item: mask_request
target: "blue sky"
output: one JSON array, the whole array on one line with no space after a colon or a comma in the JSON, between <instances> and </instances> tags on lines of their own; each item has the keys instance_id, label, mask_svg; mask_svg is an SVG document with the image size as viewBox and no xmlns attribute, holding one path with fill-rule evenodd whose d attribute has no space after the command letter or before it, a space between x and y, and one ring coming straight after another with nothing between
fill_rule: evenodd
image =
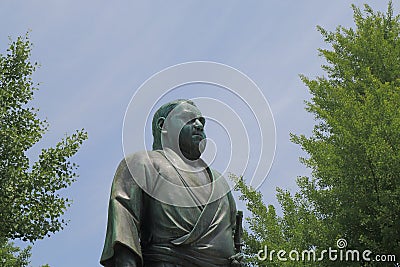
<instances>
[{"instance_id":1,"label":"blue sky","mask_svg":"<svg viewBox=\"0 0 400 267\"><path fill-rule=\"evenodd\" d=\"M82 1L60 0L25 1L19 0L1 0L0 7L0 48L3 54L8 44L8 36L17 37L30 29L30 38L34 45L32 59L42 64L34 76L35 81L41 83L35 95L34 105L40 108L40 116L49 120L50 128L43 140L29 152L33 160L39 148L52 146L67 133L83 128L89 133L89 137L73 160L80 165L78 181L62 193L71 197L75 201L64 217L70 221L66 229L34 244L32 260L32 267L47 263L54 267L79 266L98 266L105 234L108 200L112 178L117 165L123 157L122 138L122 128L125 111L136 89L152 75L172 65L195 60L219 62L234 67L247 75L259 86L269 103L275 120L277 141L275 159L269 175L261 188L266 204L276 204L275 191L276 186L292 191L296 190L295 177L310 173L298 161L298 157L303 155L302 151L289 141L289 132L310 134L313 124L313 117L305 112L303 101L311 97L297 75L302 74L312 77L323 74L319 66L324 63L318 56L317 48L326 47L315 25L320 25L329 30L334 30L337 25L353 26L351 2L343 0L331 1L312 0L304 1L173 1L118 1L92 0ZM386 11L387 1L358 1L351 1L359 6L366 2L376 10ZM394 5L395 12L399 13L400 5L397 1ZM137 117L148 114L138 112ZM211 90L209 97L216 97Z\"/></svg>"}]
</instances>

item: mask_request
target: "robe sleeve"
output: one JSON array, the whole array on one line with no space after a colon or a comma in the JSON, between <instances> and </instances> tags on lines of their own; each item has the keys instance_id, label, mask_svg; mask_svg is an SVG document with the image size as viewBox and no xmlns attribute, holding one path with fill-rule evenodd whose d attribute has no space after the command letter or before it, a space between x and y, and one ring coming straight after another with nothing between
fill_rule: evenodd
<instances>
[{"instance_id":1,"label":"robe sleeve","mask_svg":"<svg viewBox=\"0 0 400 267\"><path fill-rule=\"evenodd\" d=\"M124 158L118 167L112 184L111 193L109 204L107 229L104 247L100 262L103 266L110 267L115 267L116 265L115 257L116 253L116 246L123 246L133 253L132 255L136 260L136 266L142 266L143 262L140 241L140 220L142 208L142 190L137 184L133 178L127 166L126 160Z\"/></svg>"}]
</instances>

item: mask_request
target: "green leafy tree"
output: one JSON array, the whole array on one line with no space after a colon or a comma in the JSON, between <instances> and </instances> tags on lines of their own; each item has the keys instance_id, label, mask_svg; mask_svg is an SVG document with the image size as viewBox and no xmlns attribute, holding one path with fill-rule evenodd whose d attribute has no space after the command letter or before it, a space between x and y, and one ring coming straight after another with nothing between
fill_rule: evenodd
<instances>
[{"instance_id":1,"label":"green leafy tree","mask_svg":"<svg viewBox=\"0 0 400 267\"><path fill-rule=\"evenodd\" d=\"M283 249L287 243L294 249L304 249L313 248L317 251L330 247L336 248L336 240L343 237L347 242L347 249L370 250L374 253L371 258L378 254L392 254L400 261L400 16L393 14L392 2L388 3L387 13L375 12L366 4L363 12L353 4L355 28L338 27L333 33L318 26L325 41L331 45L331 49L319 49L320 55L326 59L328 64L321 66L327 75L311 79L301 75L302 80L309 88L312 98L307 104L306 110L315 116L316 124L311 136L297 135L291 136L293 142L300 145L309 156L300 160L313 171L311 177L301 177L297 180L300 190L293 197L287 192L280 190L278 196L283 212L283 217L278 219L280 230L283 235ZM257 210L265 209L262 204L255 202L258 207L252 209L253 216L250 220L250 228L254 233L248 235L246 242L252 246L255 242L272 242L272 236L265 235L259 240L252 237L262 234L261 229L271 228L257 217L268 218ZM319 262L317 266L384 266L380 262L339 262ZM242 189L245 198L251 200L255 196L255 192L248 193ZM251 226L254 219L261 225ZM292 266L304 266L302 262Z\"/></svg>"},{"instance_id":2,"label":"green leafy tree","mask_svg":"<svg viewBox=\"0 0 400 267\"><path fill-rule=\"evenodd\" d=\"M282 217L277 215L275 207L271 205L266 206L262 199L262 194L248 186L244 182L244 180L234 175L230 176L236 183L236 189L242 193L240 198L245 201L247 208L252 215L246 219L248 227L244 232L244 238L245 244L244 248L245 260L248 266L315 266L315 261L302 261L302 251L315 250L314 235L320 235L323 225L319 222L306 201L305 202L300 193L296 193L294 197L284 190L278 189L277 197L283 211ZM280 256L288 260L280 260L277 255L279 250L284 250L286 254ZM298 255L294 253L289 253L293 250L298 251ZM318 254L316 253L316 259Z\"/></svg>"},{"instance_id":3,"label":"green leafy tree","mask_svg":"<svg viewBox=\"0 0 400 267\"><path fill-rule=\"evenodd\" d=\"M299 136L292 136L292 140L303 148L311 157L302 160L312 171L312 178L302 178L299 183L306 199L310 201L325 224L332 225L330 237L344 237L351 247L361 250L369 249L376 253L396 253L400 259L400 80L400 25L399 16L394 16L391 1L387 13L374 12L369 6L365 4L365 14L353 5L356 29L339 27L334 33L319 28L327 43L331 44L333 50L320 49L321 54L329 63L323 67L328 76L313 80L301 76L313 96L311 102L307 103L307 110L315 115L318 122L311 137Z\"/></svg>"},{"instance_id":4,"label":"green leafy tree","mask_svg":"<svg viewBox=\"0 0 400 267\"><path fill-rule=\"evenodd\" d=\"M0 243L0 266L5 267L24 267L29 265L30 263L31 251L32 247L30 246L25 247L27 248L22 249L16 246L15 246L13 242L9 242L6 238L1 238ZM51 267L47 264L40 266L43 267Z\"/></svg>"},{"instance_id":5,"label":"green leafy tree","mask_svg":"<svg viewBox=\"0 0 400 267\"><path fill-rule=\"evenodd\" d=\"M87 139L87 133L81 130L63 139L53 147L42 150L37 161L32 163L25 152L36 144L47 130L48 125L47 121L38 118L36 109L29 106L37 85L32 82L32 75L38 65L30 61L31 48L32 46L27 35L11 42L6 54L0 56L0 193L0 237L2 249L12 248L11 244L2 241L16 238L32 242L64 228L66 222L60 217L70 204L70 200L60 195L59 190L68 187L76 178L76 164L69 161L69 158L75 154L84 140ZM17 259L24 262L30 251L24 250Z\"/></svg>"},{"instance_id":6,"label":"green leafy tree","mask_svg":"<svg viewBox=\"0 0 400 267\"><path fill-rule=\"evenodd\" d=\"M7 239L2 238L0 241L0 263L2 267L22 267L26 266L30 263L29 259L31 255L30 251L32 247L26 247L28 248L22 250L18 247L14 246L14 244L10 242L9 243Z\"/></svg>"}]
</instances>

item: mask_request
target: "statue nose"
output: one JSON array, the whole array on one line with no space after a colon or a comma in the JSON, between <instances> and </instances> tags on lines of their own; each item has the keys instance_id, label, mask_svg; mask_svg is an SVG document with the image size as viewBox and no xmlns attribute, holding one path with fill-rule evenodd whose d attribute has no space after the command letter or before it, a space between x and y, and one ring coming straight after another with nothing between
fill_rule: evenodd
<instances>
[{"instance_id":1,"label":"statue nose","mask_svg":"<svg viewBox=\"0 0 400 267\"><path fill-rule=\"evenodd\" d=\"M194 128L198 130L201 130L202 131L204 126L203 125L200 121L201 120L196 119L195 123L194 124Z\"/></svg>"}]
</instances>

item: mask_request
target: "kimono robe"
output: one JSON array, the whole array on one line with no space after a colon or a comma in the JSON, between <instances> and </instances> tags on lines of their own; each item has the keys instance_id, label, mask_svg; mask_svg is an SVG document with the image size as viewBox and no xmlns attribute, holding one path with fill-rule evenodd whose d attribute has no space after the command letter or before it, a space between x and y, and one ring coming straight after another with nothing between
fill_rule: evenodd
<instances>
[{"instance_id":1,"label":"kimono robe","mask_svg":"<svg viewBox=\"0 0 400 267\"><path fill-rule=\"evenodd\" d=\"M116 244L125 246L140 259L136 266L151 266L155 262L171 263L167 266L189 266L206 267L229 266L229 258L235 254L234 249L233 233L235 226L236 206L227 183L221 175L207 167L207 171L212 181L208 188L200 186L196 187L191 186L196 180L196 176L185 171L185 162L170 149L160 151L146 151L136 153L128 157L121 162L114 177L109 205L108 222L105 243L100 263L105 266L110 267L114 266L114 249Z\"/></svg>"}]
</instances>

